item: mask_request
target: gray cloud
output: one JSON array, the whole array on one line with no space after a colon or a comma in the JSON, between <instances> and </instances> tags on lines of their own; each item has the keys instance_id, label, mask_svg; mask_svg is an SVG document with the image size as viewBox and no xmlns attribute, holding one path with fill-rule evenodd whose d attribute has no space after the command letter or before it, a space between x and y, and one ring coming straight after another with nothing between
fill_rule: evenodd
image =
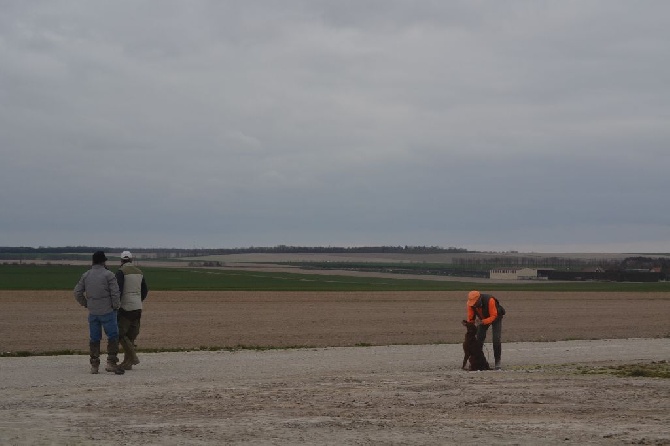
<instances>
[{"instance_id":1,"label":"gray cloud","mask_svg":"<svg viewBox=\"0 0 670 446\"><path fill-rule=\"evenodd\" d=\"M669 158L670 72L666 2L499 2L369 1L357 2L61 1L57 2L5 2L0 5L0 163L0 245L204 246L426 244L481 249L670 251L670 217L664 204Z\"/></svg>"}]
</instances>

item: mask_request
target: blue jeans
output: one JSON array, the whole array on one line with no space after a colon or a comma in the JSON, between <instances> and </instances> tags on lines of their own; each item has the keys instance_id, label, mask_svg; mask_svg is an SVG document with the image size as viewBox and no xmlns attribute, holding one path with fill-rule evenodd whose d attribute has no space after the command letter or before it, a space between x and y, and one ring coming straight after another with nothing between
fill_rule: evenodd
<instances>
[{"instance_id":1,"label":"blue jeans","mask_svg":"<svg viewBox=\"0 0 670 446\"><path fill-rule=\"evenodd\" d=\"M117 311L113 311L103 315L95 315L89 314L88 318L90 335L90 342L100 342L102 337L102 328L110 341L118 340L119 336L117 321Z\"/></svg>"}]
</instances>

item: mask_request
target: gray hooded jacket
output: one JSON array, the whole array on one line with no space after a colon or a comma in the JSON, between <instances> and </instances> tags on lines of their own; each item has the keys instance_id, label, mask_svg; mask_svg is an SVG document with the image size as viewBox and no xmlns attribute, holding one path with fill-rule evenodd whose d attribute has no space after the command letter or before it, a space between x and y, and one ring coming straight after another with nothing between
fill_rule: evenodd
<instances>
[{"instance_id":1,"label":"gray hooded jacket","mask_svg":"<svg viewBox=\"0 0 670 446\"><path fill-rule=\"evenodd\" d=\"M120 306L120 294L118 284L115 275L100 264L96 264L83 274L74 289L74 296L78 303L83 306L88 308L90 314L95 315L102 315L118 309Z\"/></svg>"}]
</instances>

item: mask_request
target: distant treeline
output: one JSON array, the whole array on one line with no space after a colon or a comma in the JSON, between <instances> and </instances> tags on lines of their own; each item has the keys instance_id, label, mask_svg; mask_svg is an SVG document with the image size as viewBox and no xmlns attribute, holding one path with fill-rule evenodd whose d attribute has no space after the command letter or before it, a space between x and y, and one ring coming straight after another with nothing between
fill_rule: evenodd
<instances>
[{"instance_id":1,"label":"distant treeline","mask_svg":"<svg viewBox=\"0 0 670 446\"><path fill-rule=\"evenodd\" d=\"M294 263L305 269L333 269L402 274L432 275L466 277L488 278L490 270L500 268L526 268L543 270L542 276L546 277L552 280L594 280L617 281L651 281L666 280L670 272L670 259L664 258L633 257L627 258L622 261L613 260L601 261L597 260L571 259L548 257L544 259L534 259L515 265L510 263L508 259L499 258L475 259L464 262L459 259L453 260L451 264L409 263L365 262L302 262Z\"/></svg>"},{"instance_id":2,"label":"distant treeline","mask_svg":"<svg viewBox=\"0 0 670 446\"><path fill-rule=\"evenodd\" d=\"M120 252L124 250L131 250L138 253L154 253L159 256L186 257L216 255L254 253L411 253L421 254L430 253L462 253L473 252L466 249L453 247L445 248L437 246L375 246L353 247L312 247L279 245L274 247L225 248L215 249L196 248L192 249L174 248L143 248L72 246L58 247L0 247L0 254L54 254L58 253L89 254L101 249L106 252Z\"/></svg>"},{"instance_id":3,"label":"distant treeline","mask_svg":"<svg viewBox=\"0 0 670 446\"><path fill-rule=\"evenodd\" d=\"M254 253L337 253L350 254L361 253L368 254L401 253L405 254L478 253L463 248L451 247L445 248L437 246L408 246L317 247L279 245L274 247L222 248L215 249L195 248L191 249L175 248L142 248L77 246L53 247L0 247L0 260L26 259L63 260L88 259L93 252L100 250L110 253L118 253L128 249L137 254L150 254L154 258L173 258ZM590 259L553 256L498 256L487 253L482 256L469 256L453 259L449 262L452 266L449 271L440 271L440 274L453 274L452 268L461 273L465 270L469 270L473 276L478 276L489 269L509 267L514 268L548 268L566 271L583 271L593 268L609 272L640 270L653 270L665 274L670 274L670 257L629 257L623 260L596 258ZM421 269L432 270L434 266L424 265ZM329 266L321 265L316 267L330 268L335 264L330 262ZM367 264L366 268L375 267ZM350 263L349 268L355 267Z\"/></svg>"}]
</instances>

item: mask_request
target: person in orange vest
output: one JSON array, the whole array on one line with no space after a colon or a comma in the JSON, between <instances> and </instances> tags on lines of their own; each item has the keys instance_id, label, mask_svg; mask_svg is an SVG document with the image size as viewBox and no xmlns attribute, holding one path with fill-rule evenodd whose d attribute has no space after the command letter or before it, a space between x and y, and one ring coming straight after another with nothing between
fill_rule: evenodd
<instances>
[{"instance_id":1,"label":"person in orange vest","mask_svg":"<svg viewBox=\"0 0 670 446\"><path fill-rule=\"evenodd\" d=\"M489 326L492 326L493 347L496 371L501 369L502 337L502 321L505 314L505 310L500 303L494 296L487 294L483 294L478 291L474 290L468 293L467 304L467 322L474 323L477 317L480 321L478 327L476 337L480 342L484 343Z\"/></svg>"}]
</instances>

